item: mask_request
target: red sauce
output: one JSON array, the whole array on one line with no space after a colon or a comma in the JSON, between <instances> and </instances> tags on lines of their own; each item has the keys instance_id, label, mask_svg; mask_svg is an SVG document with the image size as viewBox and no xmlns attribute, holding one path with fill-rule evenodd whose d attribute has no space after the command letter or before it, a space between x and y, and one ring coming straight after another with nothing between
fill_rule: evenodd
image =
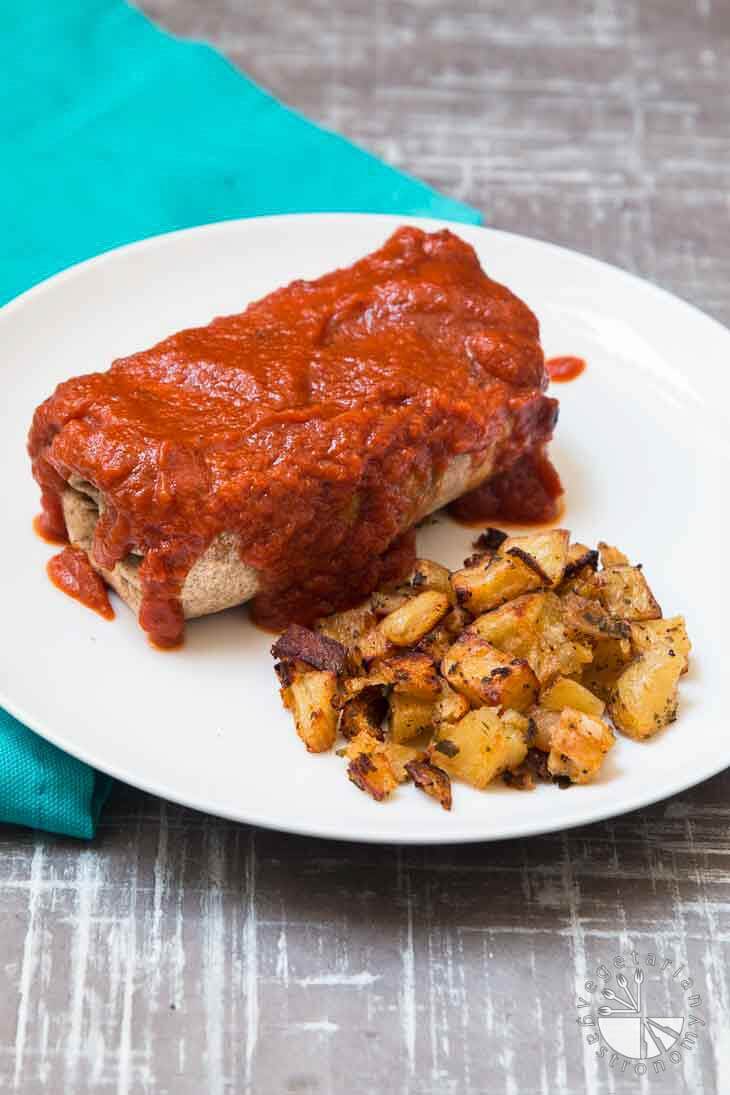
<instances>
[{"instance_id":1,"label":"red sauce","mask_svg":"<svg viewBox=\"0 0 730 1095\"><path fill-rule=\"evenodd\" d=\"M586 363L584 359L578 357L568 356L561 356L551 358L546 361L546 368L552 382L558 383L562 383L570 381L576 378L583 373L586 368Z\"/></svg>"},{"instance_id":2,"label":"red sauce","mask_svg":"<svg viewBox=\"0 0 730 1095\"><path fill-rule=\"evenodd\" d=\"M33 519L32 525L35 532L41 539L48 543L55 544L63 544L68 542L68 537L66 534L65 523L61 529L59 529L48 522L46 512L44 511Z\"/></svg>"},{"instance_id":3,"label":"red sauce","mask_svg":"<svg viewBox=\"0 0 730 1095\"><path fill-rule=\"evenodd\" d=\"M47 565L48 575L55 586L108 620L114 619L114 612L110 603L105 583L92 567L85 551L79 548L69 546L50 559Z\"/></svg>"},{"instance_id":4,"label":"red sauce","mask_svg":"<svg viewBox=\"0 0 730 1095\"><path fill-rule=\"evenodd\" d=\"M454 461L506 471L526 455L544 470L529 480L528 513L543 511L550 489L543 452L556 420L557 402L543 394L548 382L536 319L524 303L485 275L472 248L446 230L430 234L402 227L379 251L313 282L298 281L249 306L243 313L175 334L149 350L114 362L111 369L62 383L34 416L28 444L49 530L64 530L59 498L72 472L95 485L106 499L92 548L95 561L109 569L133 550L142 555L140 623L157 645L175 645L184 632L179 593L191 565L224 530L238 536L241 559L258 572L260 587L253 613L264 625L278 627L346 607L407 566L415 551L410 529ZM518 497L529 477L515 471L496 488L504 516L525 509Z\"/></svg>"},{"instance_id":5,"label":"red sauce","mask_svg":"<svg viewBox=\"0 0 730 1095\"><path fill-rule=\"evenodd\" d=\"M529 526L555 523L560 517L563 510L562 500L563 488L557 472L546 456L544 450L536 449L521 456L506 472L456 500L449 508L451 515L465 524L481 524L487 522Z\"/></svg>"}]
</instances>

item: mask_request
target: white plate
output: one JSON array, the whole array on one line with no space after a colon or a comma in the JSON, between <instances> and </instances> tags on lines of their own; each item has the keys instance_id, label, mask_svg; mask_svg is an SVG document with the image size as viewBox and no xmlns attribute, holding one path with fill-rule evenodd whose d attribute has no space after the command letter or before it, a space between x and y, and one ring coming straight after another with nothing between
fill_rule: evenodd
<instances>
[{"instance_id":1,"label":"white plate","mask_svg":"<svg viewBox=\"0 0 730 1095\"><path fill-rule=\"evenodd\" d=\"M411 787L401 788L389 803L377 805L347 781L340 757L307 755L279 701L268 649L272 638L256 630L241 609L189 624L185 648L165 655L150 648L127 607L115 601L117 620L108 624L50 586L44 564L53 551L30 530L39 499L24 449L33 409L63 378L107 367L112 358L146 347L176 329L242 309L247 302L298 276L313 277L377 248L404 217L317 214L256 219L208 226L143 241L72 268L28 292L0 312L4 402L0 438L5 497L0 600L0 702L24 722L71 753L132 784L204 811L281 830L353 840L435 843L493 839L542 832L616 815L684 789L730 765L727 713L730 708L724 554L728 541L727 505L730 333L692 307L621 271L555 246L485 228L451 226L477 248L486 271L522 296L540 317L546 353L583 355L589 367L579 381L555 387L562 406L553 454L568 491L565 523L581 540L609 539L642 561L665 611L685 613L695 648L693 670L683 683L680 720L653 741L642 745L620 739L599 782L562 792L550 785L524 795L497 786L482 793L457 784L450 815ZM467 554L473 534L445 518L419 535L419 552L455 566ZM411 220L428 229L434 221Z\"/></svg>"}]
</instances>

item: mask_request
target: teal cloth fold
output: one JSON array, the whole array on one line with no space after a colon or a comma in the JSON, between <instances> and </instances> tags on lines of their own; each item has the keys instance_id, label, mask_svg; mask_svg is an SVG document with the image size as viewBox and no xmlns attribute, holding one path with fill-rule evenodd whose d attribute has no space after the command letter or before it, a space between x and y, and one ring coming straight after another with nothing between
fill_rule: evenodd
<instances>
[{"instance_id":1,"label":"teal cloth fold","mask_svg":"<svg viewBox=\"0 0 730 1095\"><path fill-rule=\"evenodd\" d=\"M0 145L4 170L0 174L0 214L3 237L0 271L0 304L67 266L114 247L158 233L230 218L300 211L396 212L476 223L482 218L475 210L394 169L339 136L319 128L273 98L207 45L177 40L156 28L144 15L121 0L8 0L0 14ZM0 711L0 819L78 836L91 837L110 782L45 742L5 713Z\"/></svg>"}]
</instances>

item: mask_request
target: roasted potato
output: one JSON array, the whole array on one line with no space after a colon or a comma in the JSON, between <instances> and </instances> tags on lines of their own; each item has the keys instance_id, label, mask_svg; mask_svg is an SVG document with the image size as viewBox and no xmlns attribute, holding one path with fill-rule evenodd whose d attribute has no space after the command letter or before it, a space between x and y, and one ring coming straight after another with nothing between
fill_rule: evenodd
<instances>
[{"instance_id":1,"label":"roasted potato","mask_svg":"<svg viewBox=\"0 0 730 1095\"><path fill-rule=\"evenodd\" d=\"M521 724L500 718L495 709L483 707L472 711L456 723L441 727L430 754L432 762L454 776L480 788L484 787L503 771L519 767L527 753L527 720L523 719Z\"/></svg>"},{"instance_id":2,"label":"roasted potato","mask_svg":"<svg viewBox=\"0 0 730 1095\"><path fill-rule=\"evenodd\" d=\"M441 680L433 660L425 653L417 651L408 651L390 656L378 663L378 672L388 678L395 692L403 692L417 698L434 701L438 699L441 693Z\"/></svg>"},{"instance_id":3,"label":"roasted potato","mask_svg":"<svg viewBox=\"0 0 730 1095\"><path fill-rule=\"evenodd\" d=\"M622 566L629 565L629 558L621 551L616 547L608 544L600 540L597 546L600 558L601 564L604 569L616 566Z\"/></svg>"},{"instance_id":4,"label":"roasted potato","mask_svg":"<svg viewBox=\"0 0 730 1095\"><path fill-rule=\"evenodd\" d=\"M568 706L590 716L600 718L605 710L605 703L601 699L575 680L559 676L554 682L541 692L539 704L549 710L559 712Z\"/></svg>"},{"instance_id":5,"label":"roasted potato","mask_svg":"<svg viewBox=\"0 0 730 1095\"><path fill-rule=\"evenodd\" d=\"M382 689L378 687L370 687L361 691L345 703L341 710L340 731L345 738L353 739L364 731L376 739L385 737L382 725L388 709L388 705Z\"/></svg>"},{"instance_id":6,"label":"roasted potato","mask_svg":"<svg viewBox=\"0 0 730 1095\"><path fill-rule=\"evenodd\" d=\"M609 712L616 727L628 736L637 739L644 739L653 735L676 718L678 699L678 682L683 670L683 656L661 647L648 649L619 674L611 693L608 703Z\"/></svg>"},{"instance_id":7,"label":"roasted potato","mask_svg":"<svg viewBox=\"0 0 730 1095\"><path fill-rule=\"evenodd\" d=\"M485 612L502 604L521 594L540 588L544 583L542 578L521 559L514 555L498 555L456 572L451 576L458 603L474 615Z\"/></svg>"},{"instance_id":8,"label":"roasted potato","mask_svg":"<svg viewBox=\"0 0 730 1095\"><path fill-rule=\"evenodd\" d=\"M366 753L364 752L351 759L346 770L350 780L363 791L368 794L376 801L383 801L398 786L398 781L385 754L381 752Z\"/></svg>"},{"instance_id":9,"label":"roasted potato","mask_svg":"<svg viewBox=\"0 0 730 1095\"><path fill-rule=\"evenodd\" d=\"M412 779L416 787L439 802L444 809L450 810L452 805L451 783L448 775L443 769L438 767L427 760L411 760L405 766L407 773Z\"/></svg>"},{"instance_id":10,"label":"roasted potato","mask_svg":"<svg viewBox=\"0 0 730 1095\"><path fill-rule=\"evenodd\" d=\"M388 797L396 786L410 781L448 809L451 805L451 775L481 788L500 775L510 786L529 790L539 781L585 783L594 777L615 740L608 719L628 737L647 738L676 717L679 677L687 671L690 643L682 616L665 619L640 567L631 565L621 550L602 541L596 550L580 542L571 543L566 529L541 530L516 536L488 528L473 545L479 550L454 573L431 559L418 559L407 578L376 591L360 606L318 621L315 631L292 623L272 647L283 701L293 714L298 734L312 752L331 748L339 731L347 744L337 752L348 760L348 778L378 801Z\"/></svg>"},{"instance_id":11,"label":"roasted potato","mask_svg":"<svg viewBox=\"0 0 730 1095\"><path fill-rule=\"evenodd\" d=\"M682 662L682 669L683 673L688 670L691 644L687 634L685 620L681 615L675 617L637 622L633 622L630 626L630 639L632 649L637 653L643 653L651 649L661 648L679 656Z\"/></svg>"},{"instance_id":12,"label":"roasted potato","mask_svg":"<svg viewBox=\"0 0 730 1095\"><path fill-rule=\"evenodd\" d=\"M394 692L390 695L389 708L388 728L390 740L398 744L411 740L427 730L431 730L434 725L434 715L435 705L433 701L421 699L404 693Z\"/></svg>"},{"instance_id":13,"label":"roasted potato","mask_svg":"<svg viewBox=\"0 0 730 1095\"><path fill-rule=\"evenodd\" d=\"M604 721L590 716L580 711L567 707L562 712L560 718L551 735L551 747L548 759L548 771L555 777L567 777L571 782L581 784L590 782L599 770L608 751L615 743L614 734Z\"/></svg>"},{"instance_id":14,"label":"roasted potato","mask_svg":"<svg viewBox=\"0 0 730 1095\"><path fill-rule=\"evenodd\" d=\"M381 621L379 628L388 642L400 647L413 645L421 639L448 613L450 606L449 598L443 593L431 589L417 595L389 614Z\"/></svg>"},{"instance_id":15,"label":"roasted potato","mask_svg":"<svg viewBox=\"0 0 730 1095\"><path fill-rule=\"evenodd\" d=\"M467 631L447 652L442 662L441 671L452 688L463 695L474 705L509 707L523 711L534 703L538 690L538 681L526 660L512 657L500 651L478 635Z\"/></svg>"},{"instance_id":16,"label":"roasted potato","mask_svg":"<svg viewBox=\"0 0 730 1095\"><path fill-rule=\"evenodd\" d=\"M410 584L416 592L433 591L442 593L448 597L450 604L454 605L456 601L454 589L451 582L451 573L447 568L436 562L426 559L417 559L410 577Z\"/></svg>"},{"instance_id":17,"label":"roasted potato","mask_svg":"<svg viewBox=\"0 0 730 1095\"><path fill-rule=\"evenodd\" d=\"M592 580L601 601L611 616L630 621L641 621L661 618L662 612L640 568L624 565L616 565L596 573Z\"/></svg>"},{"instance_id":18,"label":"roasted potato","mask_svg":"<svg viewBox=\"0 0 730 1095\"><path fill-rule=\"evenodd\" d=\"M538 575L542 584L552 588L559 585L563 578L568 559L569 531L562 529L553 530L506 538L498 553L504 556L516 556Z\"/></svg>"},{"instance_id":19,"label":"roasted potato","mask_svg":"<svg viewBox=\"0 0 730 1095\"><path fill-rule=\"evenodd\" d=\"M313 671L297 674L288 687L297 733L310 752L322 752L331 748L336 738L339 715L335 702L338 686L337 674L329 671Z\"/></svg>"}]
</instances>

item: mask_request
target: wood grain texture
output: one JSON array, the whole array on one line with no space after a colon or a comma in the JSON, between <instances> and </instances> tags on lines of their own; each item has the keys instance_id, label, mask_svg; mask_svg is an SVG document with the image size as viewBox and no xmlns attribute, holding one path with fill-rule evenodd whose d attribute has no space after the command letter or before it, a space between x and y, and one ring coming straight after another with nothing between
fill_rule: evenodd
<instances>
[{"instance_id":1,"label":"wood grain texture","mask_svg":"<svg viewBox=\"0 0 730 1095\"><path fill-rule=\"evenodd\" d=\"M543 838L450 849L369 848L290 837L228 824L119 786L105 815L99 838L88 847L7 827L0 830L0 1089L28 1093L258 1093L476 1095L730 1092L730 773L725 773L687 794L613 822ZM145 11L175 32L214 41L240 66L286 101L447 192L477 205L496 226L574 246L659 282L726 322L730 320L730 8L724 0L396 0L239 3L234 0L146 0ZM687 962L702 998L706 1026L696 1047L667 1075L637 1080L595 1060L576 1026L576 997L587 972L634 947Z\"/></svg>"}]
</instances>

